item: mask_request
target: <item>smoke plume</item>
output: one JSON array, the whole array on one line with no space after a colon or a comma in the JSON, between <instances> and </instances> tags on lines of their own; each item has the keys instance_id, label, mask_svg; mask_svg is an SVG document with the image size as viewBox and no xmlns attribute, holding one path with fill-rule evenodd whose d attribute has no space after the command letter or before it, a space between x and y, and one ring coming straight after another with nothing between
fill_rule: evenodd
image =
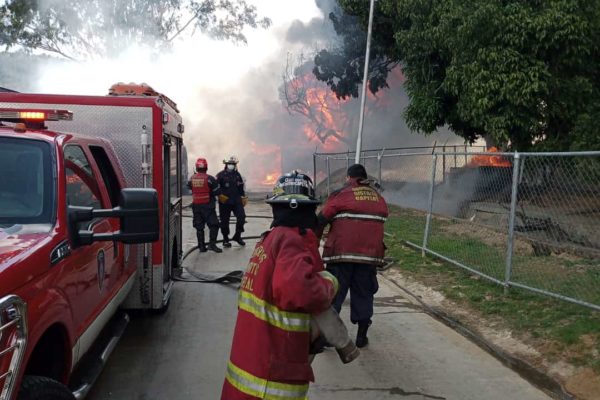
<instances>
[{"instance_id":1,"label":"smoke plume","mask_svg":"<svg viewBox=\"0 0 600 400\"><path fill-rule=\"evenodd\" d=\"M186 128L185 139L190 167L198 156L207 157L209 164L209 173L216 174L222 167L221 160L235 154L240 160L239 168L250 189L266 189L282 171L297 169L313 172L312 153L316 150L342 151L353 150L358 118L358 99L350 100L344 107L352 122L344 133L345 141L323 142L306 134L308 121L305 117L285 111L279 96L287 60L290 54L310 53L317 49L335 44L336 36L327 17L335 5L334 0L317 0L312 7L304 6L294 10L279 0L256 0L258 11L273 19L273 26L267 30L247 31L248 45L244 46L216 40L200 35L178 39L168 51L141 44L126 49L115 58L82 62L45 60L31 76L40 76L32 89L18 83L14 88L43 93L105 95L112 84L118 82L145 82L178 103ZM364 126L364 148L409 146L454 140L448 132L434 138L411 134L400 116L408 101L399 78L389 89L368 100L369 111ZM11 74L6 78L0 74L0 86L11 87Z\"/></svg>"}]
</instances>

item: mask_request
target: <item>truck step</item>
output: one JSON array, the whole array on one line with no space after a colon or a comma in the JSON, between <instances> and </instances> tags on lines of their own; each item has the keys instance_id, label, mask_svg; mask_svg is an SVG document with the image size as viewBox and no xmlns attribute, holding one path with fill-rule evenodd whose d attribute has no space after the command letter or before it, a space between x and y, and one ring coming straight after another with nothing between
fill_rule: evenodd
<instances>
[{"instance_id":1,"label":"truck step","mask_svg":"<svg viewBox=\"0 0 600 400\"><path fill-rule=\"evenodd\" d=\"M110 355L123 335L130 319L127 313L120 311L114 316L101 333L94 344L78 365L72 376L69 387L73 393L74 397L78 400L85 398L94 383L101 373Z\"/></svg>"}]
</instances>

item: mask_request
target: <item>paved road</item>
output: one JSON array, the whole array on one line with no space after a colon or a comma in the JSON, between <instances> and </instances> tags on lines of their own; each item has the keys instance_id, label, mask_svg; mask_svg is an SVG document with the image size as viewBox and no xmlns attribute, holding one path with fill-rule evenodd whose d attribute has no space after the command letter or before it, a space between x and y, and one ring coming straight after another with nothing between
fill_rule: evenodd
<instances>
[{"instance_id":1,"label":"paved road","mask_svg":"<svg viewBox=\"0 0 600 400\"><path fill-rule=\"evenodd\" d=\"M545 400L549 398L485 352L449 328L424 314L385 279L380 279L380 289L376 300L374 322L369 334L371 344L353 364L341 365L334 351L328 351L318 356L313 364L317 381L311 386L310 398L316 400L368 400L407 399L498 400L502 399ZM135 317L88 398L92 400L122 399L131 400L164 400L219 399L236 313L237 289L215 284L177 283L171 305L166 315ZM245 268L255 242L251 242L245 249L236 245L219 255L212 253L194 253L183 263L194 271L216 273ZM247 225L248 235L258 234L268 228L269 220L256 218ZM251 204L247 213L267 215L269 210L260 204ZM186 219L187 248L194 245L190 219ZM348 306L342 310L342 318L348 319Z\"/></svg>"}]
</instances>

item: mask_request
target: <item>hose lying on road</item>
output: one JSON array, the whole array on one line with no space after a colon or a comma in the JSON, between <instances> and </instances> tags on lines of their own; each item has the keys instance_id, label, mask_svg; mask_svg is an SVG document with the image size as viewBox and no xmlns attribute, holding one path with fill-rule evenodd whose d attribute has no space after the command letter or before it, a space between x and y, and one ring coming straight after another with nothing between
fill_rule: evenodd
<instances>
[{"instance_id":1,"label":"hose lying on road","mask_svg":"<svg viewBox=\"0 0 600 400\"><path fill-rule=\"evenodd\" d=\"M171 278L175 281L194 283L210 283L233 284L241 282L243 275L243 271L237 270L232 271L220 276L205 274L192 271L185 267L181 267L179 274L176 274ZM194 246L186 251L183 255L181 262L182 262L193 252L198 250L198 246ZM246 237L242 237L242 239L248 240L261 238L261 236L250 236ZM193 277L192 279L182 277L183 272L185 272ZM224 240L217 240L216 243L222 243Z\"/></svg>"}]
</instances>

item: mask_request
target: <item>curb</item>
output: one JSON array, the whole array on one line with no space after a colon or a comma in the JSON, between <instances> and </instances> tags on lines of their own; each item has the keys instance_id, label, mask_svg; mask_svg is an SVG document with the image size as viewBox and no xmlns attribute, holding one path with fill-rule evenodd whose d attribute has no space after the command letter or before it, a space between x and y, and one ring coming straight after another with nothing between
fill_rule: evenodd
<instances>
[{"instance_id":1,"label":"curb","mask_svg":"<svg viewBox=\"0 0 600 400\"><path fill-rule=\"evenodd\" d=\"M380 274L386 280L406 293L423 308L424 312L462 335L496 358L504 365L517 373L523 378L553 398L559 400L576 400L576 397L566 391L560 382L521 359L516 357L490 342L477 333L472 331L455 318L443 311L430 306L424 302L416 295L393 280Z\"/></svg>"}]
</instances>

